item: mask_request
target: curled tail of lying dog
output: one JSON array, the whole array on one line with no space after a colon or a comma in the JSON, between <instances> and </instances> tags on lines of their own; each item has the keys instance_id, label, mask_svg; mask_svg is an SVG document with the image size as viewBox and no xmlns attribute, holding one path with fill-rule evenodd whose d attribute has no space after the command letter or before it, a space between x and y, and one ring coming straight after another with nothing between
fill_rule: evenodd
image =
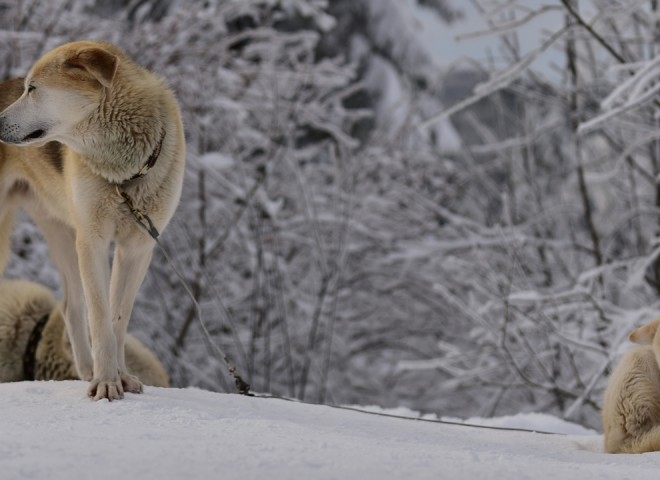
<instances>
[{"instance_id":1,"label":"curled tail of lying dog","mask_svg":"<svg viewBox=\"0 0 660 480\"><path fill-rule=\"evenodd\" d=\"M605 450L609 453L641 453L660 450L660 330L660 319L631 332L629 340L642 346L627 353L613 372L607 387L603 409L603 421L605 437Z\"/></svg>"},{"instance_id":2,"label":"curled tail of lying dog","mask_svg":"<svg viewBox=\"0 0 660 480\"><path fill-rule=\"evenodd\" d=\"M63 380L78 379L62 313L61 307L49 290L32 282L0 280L0 382L7 382L29 380ZM145 384L153 386L166 387L170 385L169 378L164 368L156 356L135 337L128 335L126 342L126 354L127 368ZM32 357L34 378L26 378L24 366L26 351L31 336L38 322L47 317L40 340L34 347Z\"/></svg>"},{"instance_id":3,"label":"curled tail of lying dog","mask_svg":"<svg viewBox=\"0 0 660 480\"><path fill-rule=\"evenodd\" d=\"M30 282L0 280L0 382L20 381L24 379L23 368L23 357L30 333L39 319L50 314L56 305L55 297L45 288Z\"/></svg>"}]
</instances>

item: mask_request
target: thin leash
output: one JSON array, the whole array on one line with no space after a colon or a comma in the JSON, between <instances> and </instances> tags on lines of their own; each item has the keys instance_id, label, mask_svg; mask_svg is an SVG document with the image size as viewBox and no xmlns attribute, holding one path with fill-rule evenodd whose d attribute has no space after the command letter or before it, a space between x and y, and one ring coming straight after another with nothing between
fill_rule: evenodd
<instances>
[{"instance_id":1,"label":"thin leash","mask_svg":"<svg viewBox=\"0 0 660 480\"><path fill-rule=\"evenodd\" d=\"M237 389L240 394L250 396L254 396L250 391L250 385L243 380L235 365L230 358L212 338L202 317L201 311L201 307L180 271L176 266L168 251L160 241L159 236L159 232L148 215L136 207L130 196L116 184L116 191L124 200L135 220L154 240L181 284L193 303L197 318L204 334L212 347L224 362L235 383Z\"/></svg>"},{"instance_id":2,"label":"thin leash","mask_svg":"<svg viewBox=\"0 0 660 480\"><path fill-rule=\"evenodd\" d=\"M212 338L202 317L201 308L184 277L176 266L171 256L159 239L160 234L147 214L135 206L130 195L121 190L120 186L116 184L116 190L119 196L123 199L137 223L149 234L156 243L164 257L193 303L199 323L205 336L212 347L223 361L234 381L239 394L262 399L274 399L311 405L313 404L288 397L252 392L248 383L244 381L231 359ZM444 420L413 417L407 417L380 412L372 412L353 407L331 404L322 404L331 408L357 412L365 414L411 421L440 424L464 427L516 432L534 433L546 435L565 435L554 432L521 428L501 427L456 422Z\"/></svg>"},{"instance_id":3,"label":"thin leash","mask_svg":"<svg viewBox=\"0 0 660 480\"><path fill-rule=\"evenodd\" d=\"M247 396L265 399L274 399L312 405L309 403L288 397L252 392L248 383L244 381L234 363L222 348L213 340L203 319L200 306L185 278L177 267L168 251L160 241L160 233L146 213L136 207L130 195L121 189L121 184L115 184L116 192L123 200L135 220L153 239L189 297L193 303L198 321L207 340L223 361L229 373L234 380L238 393ZM364 414L413 421L492 430L533 433L548 435L564 435L553 432L538 430L480 425L443 420L401 416L380 412L372 412L353 407L330 404L322 404L331 408L352 411ZM155 163L155 158L152 162L150 156L149 166L141 169L139 173L128 180L143 177ZM156 151L160 152L161 140Z\"/></svg>"},{"instance_id":4,"label":"thin leash","mask_svg":"<svg viewBox=\"0 0 660 480\"><path fill-rule=\"evenodd\" d=\"M149 216L135 205L131 196L122 189L122 185L133 180L144 177L155 164L160 154L165 136L165 130L163 130L157 146L141 169L133 176L121 183L114 183L116 192L127 206L131 214L139 225L146 231L155 242L178 279L180 283L193 303L197 318L204 334L212 347L223 361L234 381L239 394L249 396L255 396L250 391L250 385L244 381L234 363L218 344L213 340L202 317L201 307L180 271L176 266L168 251L160 241L160 233Z\"/></svg>"},{"instance_id":5,"label":"thin leash","mask_svg":"<svg viewBox=\"0 0 660 480\"><path fill-rule=\"evenodd\" d=\"M439 424L452 426L490 430L529 433L545 435L553 435L566 436L567 434L534 429L530 429L511 427L502 427L487 425L483 425L446 420L429 418L403 416L384 412L378 412L366 410L356 407L333 404L318 404L302 401L298 399L272 394L268 394L252 392L251 396L261 399L279 400L307 405L312 405L323 406L335 409L355 412L362 414L415 422Z\"/></svg>"},{"instance_id":6,"label":"thin leash","mask_svg":"<svg viewBox=\"0 0 660 480\"><path fill-rule=\"evenodd\" d=\"M126 192L121 190L120 186L116 185L116 191L124 200L136 222L149 234L156 243L166 260L177 277L181 286L182 286L193 303L197 318L204 334L212 347L224 362L235 383L237 389L240 394L248 396L254 396L250 391L250 385L244 381L235 365L228 355L223 350L212 338L202 317L201 308L193 293L189 287L184 277L176 266L168 251L160 241L159 236L159 232L148 215L136 207L130 196Z\"/></svg>"}]
</instances>

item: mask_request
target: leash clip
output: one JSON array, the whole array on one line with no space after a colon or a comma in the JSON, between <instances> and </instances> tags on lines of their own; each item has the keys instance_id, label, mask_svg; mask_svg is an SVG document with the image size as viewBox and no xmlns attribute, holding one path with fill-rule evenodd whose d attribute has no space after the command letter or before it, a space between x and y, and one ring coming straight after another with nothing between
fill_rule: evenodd
<instances>
[{"instance_id":1,"label":"leash clip","mask_svg":"<svg viewBox=\"0 0 660 480\"><path fill-rule=\"evenodd\" d=\"M160 234L159 232L148 215L141 210L135 207L132 198L124 191L122 191L119 184L115 184L115 189L118 195L123 199L124 203L128 206L129 210L138 224L145 229L154 240L158 240Z\"/></svg>"}]
</instances>

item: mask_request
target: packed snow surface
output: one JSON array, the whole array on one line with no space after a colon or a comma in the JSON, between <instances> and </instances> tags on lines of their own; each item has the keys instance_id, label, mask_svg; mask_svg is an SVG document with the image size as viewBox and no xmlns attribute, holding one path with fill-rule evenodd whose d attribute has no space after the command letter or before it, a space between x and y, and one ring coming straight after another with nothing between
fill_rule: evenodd
<instances>
[{"instance_id":1,"label":"packed snow surface","mask_svg":"<svg viewBox=\"0 0 660 480\"><path fill-rule=\"evenodd\" d=\"M606 455L601 452L602 437L596 434L578 435L557 435L488 429L388 417L361 412L273 399L253 398L188 389L147 388L143 395L127 395L123 401L94 403L85 396L86 385L81 382L25 382L0 385L0 478L5 479L172 479L361 479L535 479L657 479L660 453L637 455ZM523 416L527 427L543 430L567 426L545 415ZM503 423L515 427L515 416Z\"/></svg>"}]
</instances>

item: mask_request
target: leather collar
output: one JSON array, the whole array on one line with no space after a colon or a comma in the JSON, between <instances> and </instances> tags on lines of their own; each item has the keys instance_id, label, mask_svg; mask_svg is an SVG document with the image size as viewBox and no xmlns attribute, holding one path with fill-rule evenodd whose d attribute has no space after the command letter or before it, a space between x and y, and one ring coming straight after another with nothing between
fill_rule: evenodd
<instances>
[{"instance_id":1,"label":"leather collar","mask_svg":"<svg viewBox=\"0 0 660 480\"><path fill-rule=\"evenodd\" d=\"M134 175L122 183L129 182L136 179L144 177L150 169L154 167L160 155L165 136L165 131L163 128L160 139L158 143L153 151L145 163L139 171Z\"/></svg>"}]
</instances>

